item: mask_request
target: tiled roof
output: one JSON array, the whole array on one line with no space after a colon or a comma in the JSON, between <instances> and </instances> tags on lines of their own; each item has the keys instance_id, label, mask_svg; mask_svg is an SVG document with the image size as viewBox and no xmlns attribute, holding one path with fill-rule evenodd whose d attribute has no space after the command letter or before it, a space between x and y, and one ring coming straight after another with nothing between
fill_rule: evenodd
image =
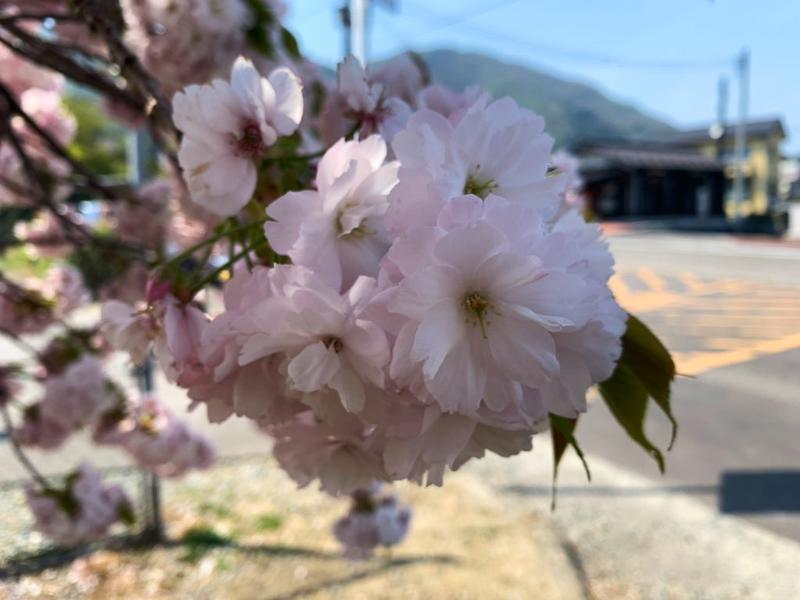
<instances>
[{"instance_id":1,"label":"tiled roof","mask_svg":"<svg viewBox=\"0 0 800 600\"><path fill-rule=\"evenodd\" d=\"M694 152L664 149L651 149L615 146L595 146L585 148L581 154L582 168L590 170L600 168L607 168L611 166L662 169L674 169L704 171L721 171L724 166L722 162L714 158L704 156Z\"/></svg>"},{"instance_id":2,"label":"tiled roof","mask_svg":"<svg viewBox=\"0 0 800 600\"><path fill-rule=\"evenodd\" d=\"M746 132L748 137L764 137L775 134L785 137L785 131L783 127L782 120L778 118L767 119L752 121L748 122ZM664 141L675 143L693 144L698 143L708 142L712 140L709 131L710 126L706 127L680 131L670 136L665 137ZM725 126L724 132L724 136L730 139L734 139L736 128L736 123L731 123Z\"/></svg>"}]
</instances>

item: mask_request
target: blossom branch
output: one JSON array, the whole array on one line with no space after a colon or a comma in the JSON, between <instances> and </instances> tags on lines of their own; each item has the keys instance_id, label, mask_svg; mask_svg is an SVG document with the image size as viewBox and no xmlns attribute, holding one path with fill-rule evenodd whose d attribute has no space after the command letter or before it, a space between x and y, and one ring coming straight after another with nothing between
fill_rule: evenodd
<instances>
[{"instance_id":1,"label":"blossom branch","mask_svg":"<svg viewBox=\"0 0 800 600\"><path fill-rule=\"evenodd\" d=\"M86 181L88 185L105 198L115 199L119 196L118 189L103 185L93 174L78 161L73 158L63 145L58 142L51 134L37 124L35 120L22 109L9 88L0 81L0 96L7 107L9 116L17 115L23 120L27 127L39 137L54 154L69 164L73 171L81 175Z\"/></svg>"},{"instance_id":2,"label":"blossom branch","mask_svg":"<svg viewBox=\"0 0 800 600\"><path fill-rule=\"evenodd\" d=\"M123 41L124 24L119 3L99 2L95 0L78 0L75 5L76 13L85 19L93 31L97 31L106 43L110 56L119 65L122 75L138 92L146 97L143 114L147 117L154 140L165 155L178 176L181 172L177 157L172 149L173 145L163 132L168 132L173 139L177 139L177 132L172 122L170 105L161 92L160 84L144 67L139 59Z\"/></svg>"},{"instance_id":3,"label":"blossom branch","mask_svg":"<svg viewBox=\"0 0 800 600\"><path fill-rule=\"evenodd\" d=\"M124 105L131 111L142 113L146 104L145 99L121 88L112 80L95 69L88 67L92 60L79 60L64 53L60 44L49 42L18 27L13 23L0 23L0 33L6 32L6 35L0 35L0 42L12 51L34 63L51 69L60 73L77 83L89 87L100 94ZM83 59L93 59L88 54L84 54Z\"/></svg>"}]
</instances>

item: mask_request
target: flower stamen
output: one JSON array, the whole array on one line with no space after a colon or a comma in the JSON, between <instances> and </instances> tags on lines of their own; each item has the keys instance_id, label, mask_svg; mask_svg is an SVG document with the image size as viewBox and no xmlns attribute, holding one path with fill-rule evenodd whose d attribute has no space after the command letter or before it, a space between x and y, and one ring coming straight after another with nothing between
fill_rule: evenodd
<instances>
[{"instance_id":1,"label":"flower stamen","mask_svg":"<svg viewBox=\"0 0 800 600\"><path fill-rule=\"evenodd\" d=\"M479 292L471 292L466 294L463 300L463 306L468 314L466 322L471 323L475 326L479 325L481 329L484 338L486 338L486 326L491 324L486 317L489 311L494 311L493 304L485 296Z\"/></svg>"},{"instance_id":2,"label":"flower stamen","mask_svg":"<svg viewBox=\"0 0 800 600\"><path fill-rule=\"evenodd\" d=\"M333 336L326 336L321 339L321 341L326 348L333 349L337 354L343 350L343 344L341 340L337 337Z\"/></svg>"},{"instance_id":3,"label":"flower stamen","mask_svg":"<svg viewBox=\"0 0 800 600\"><path fill-rule=\"evenodd\" d=\"M495 179L482 180L473 175L469 175L465 183L463 193L469 195L474 195L479 197L484 200L500 186L493 180Z\"/></svg>"},{"instance_id":4,"label":"flower stamen","mask_svg":"<svg viewBox=\"0 0 800 600\"><path fill-rule=\"evenodd\" d=\"M242 125L242 134L234 143L237 155L246 158L252 158L262 155L266 150L266 145L263 140L262 132L258 124L253 121L245 121Z\"/></svg>"}]
</instances>

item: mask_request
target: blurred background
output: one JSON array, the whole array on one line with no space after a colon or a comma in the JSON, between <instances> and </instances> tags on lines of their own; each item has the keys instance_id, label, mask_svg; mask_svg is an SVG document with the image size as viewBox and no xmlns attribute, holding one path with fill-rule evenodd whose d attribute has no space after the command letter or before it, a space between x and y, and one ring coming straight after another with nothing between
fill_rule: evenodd
<instances>
[{"instance_id":1,"label":"blurred background","mask_svg":"<svg viewBox=\"0 0 800 600\"><path fill-rule=\"evenodd\" d=\"M622 306L650 325L672 351L680 374L674 388L674 409L681 428L662 476L652 460L621 434L605 408L596 402L577 432L594 476L590 485L572 455L561 467L558 510L549 515L552 468L549 441L542 439L532 453L506 461L483 461L465 470L493 492L497 505L544 516L586 598L799 598L800 594L800 347L800 87L796 38L800 4L794 0L754 3L748 0L595 1L473 0L364 0L364 50L372 66L411 51L426 65L432 80L458 90L477 83L496 97L508 95L543 116L559 147L580 160L583 209L603 224L618 265L612 286ZM351 26L360 21L340 0L303 0L292 3L286 23L306 56L332 70L348 48ZM76 91L66 101L80 123L73 149L101 172L123 176L127 169L123 130L104 118L91 99ZM226 456L266 452L268 442L243 422L211 427L196 413L191 422L208 430ZM648 432L661 444L669 442L669 423L654 413L648 423ZM162 394L179 409L186 406L184 395L161 381ZM41 462L56 472L69 462L43 456ZM12 466L0 474L8 482L21 476ZM459 480L459 493L468 494L472 483ZM546 537L541 525L525 531Z\"/></svg>"}]
</instances>

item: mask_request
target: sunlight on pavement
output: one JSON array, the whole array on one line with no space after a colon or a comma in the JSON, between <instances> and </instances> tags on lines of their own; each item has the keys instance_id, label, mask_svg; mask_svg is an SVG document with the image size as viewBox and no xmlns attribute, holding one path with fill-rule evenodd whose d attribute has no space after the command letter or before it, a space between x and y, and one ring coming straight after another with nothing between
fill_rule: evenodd
<instances>
[{"instance_id":1,"label":"sunlight on pavement","mask_svg":"<svg viewBox=\"0 0 800 600\"><path fill-rule=\"evenodd\" d=\"M763 356L800 348L800 287L777 286L754 282L727 280L704 280L689 272L671 276L658 274L649 268L619 271L612 280L611 287L621 305L632 313L637 314L661 337L672 351L680 374L695 375L717 368L747 362Z\"/></svg>"}]
</instances>

